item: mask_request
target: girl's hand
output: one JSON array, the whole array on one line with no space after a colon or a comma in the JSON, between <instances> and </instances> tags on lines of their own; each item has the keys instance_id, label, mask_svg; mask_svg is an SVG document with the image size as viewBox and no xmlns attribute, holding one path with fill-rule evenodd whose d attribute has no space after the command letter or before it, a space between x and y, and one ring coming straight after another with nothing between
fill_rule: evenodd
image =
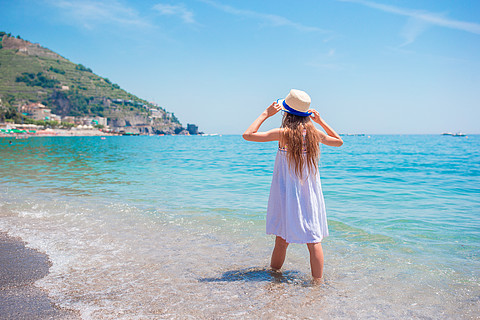
<instances>
[{"instance_id":1,"label":"girl's hand","mask_svg":"<svg viewBox=\"0 0 480 320\"><path fill-rule=\"evenodd\" d=\"M321 131L319 129L319 131L321 138L321 143L325 144L326 145L340 147L343 143L343 141L339 135L321 118L319 112L314 109L310 109L307 111L312 113L310 116L312 120L322 126L322 128L326 131L327 135Z\"/></svg>"},{"instance_id":2,"label":"girl's hand","mask_svg":"<svg viewBox=\"0 0 480 320\"><path fill-rule=\"evenodd\" d=\"M280 128L273 129L266 132L258 132L259 129L263 122L280 111L281 107L274 101L270 106L265 109L258 117L247 129L243 134L243 138L248 141L264 142L271 141L278 141L280 138Z\"/></svg>"},{"instance_id":3,"label":"girl's hand","mask_svg":"<svg viewBox=\"0 0 480 320\"><path fill-rule=\"evenodd\" d=\"M279 112L282 108L280 105L275 102L273 102L265 111L267 117L271 117L272 116Z\"/></svg>"},{"instance_id":4,"label":"girl's hand","mask_svg":"<svg viewBox=\"0 0 480 320\"><path fill-rule=\"evenodd\" d=\"M317 110L313 109L310 109L307 111L312 113L312 115L310 115L311 119L317 123L320 124L324 121L323 120L320 116L319 112Z\"/></svg>"}]
</instances>

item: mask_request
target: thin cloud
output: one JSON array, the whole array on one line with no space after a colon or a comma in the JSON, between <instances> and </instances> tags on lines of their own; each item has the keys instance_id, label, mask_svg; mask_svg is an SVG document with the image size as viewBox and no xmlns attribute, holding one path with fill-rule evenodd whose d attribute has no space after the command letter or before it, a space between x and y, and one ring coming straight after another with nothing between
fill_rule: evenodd
<instances>
[{"instance_id":1,"label":"thin cloud","mask_svg":"<svg viewBox=\"0 0 480 320\"><path fill-rule=\"evenodd\" d=\"M431 25L439 26L463 31L476 34L480 34L480 24L476 23L462 21L450 19L441 14L437 14L429 12L422 10L418 10L406 9L388 5L381 4L369 1L361 0L337 0L344 2L356 3L372 8L382 11L409 17Z\"/></svg>"},{"instance_id":2,"label":"thin cloud","mask_svg":"<svg viewBox=\"0 0 480 320\"><path fill-rule=\"evenodd\" d=\"M153 7L153 8L158 11L161 15L169 15L176 16L180 17L183 21L184 23L191 24L195 23L194 15L192 11L188 10L184 4L175 5L163 4L158 4Z\"/></svg>"},{"instance_id":3,"label":"thin cloud","mask_svg":"<svg viewBox=\"0 0 480 320\"><path fill-rule=\"evenodd\" d=\"M405 42L399 47L402 47L414 42L418 36L424 32L431 25L426 22L425 21L414 18L409 18L407 23L404 27L400 34L405 40Z\"/></svg>"},{"instance_id":4,"label":"thin cloud","mask_svg":"<svg viewBox=\"0 0 480 320\"><path fill-rule=\"evenodd\" d=\"M59 8L70 23L78 24L87 29L93 29L98 25L111 24L119 26L149 28L153 26L144 20L137 11L115 0L94 1L90 0L77 1L73 0L62 0L58 1L52 0L47 2L53 6Z\"/></svg>"},{"instance_id":5,"label":"thin cloud","mask_svg":"<svg viewBox=\"0 0 480 320\"><path fill-rule=\"evenodd\" d=\"M281 26L289 27L305 32L311 32L330 33L330 31L315 27L309 26L299 23L290 20L284 17L278 15L261 13L249 10L240 9L227 5L222 4L209 0L200 0L200 1L232 15L244 17L259 20L270 25L274 27L283 27Z\"/></svg>"},{"instance_id":6,"label":"thin cloud","mask_svg":"<svg viewBox=\"0 0 480 320\"><path fill-rule=\"evenodd\" d=\"M315 58L311 60L306 62L307 66L316 68L320 69L335 70L341 70L347 68L348 66L342 63L338 62L339 60L337 57L335 48L330 48L327 52L319 53Z\"/></svg>"}]
</instances>

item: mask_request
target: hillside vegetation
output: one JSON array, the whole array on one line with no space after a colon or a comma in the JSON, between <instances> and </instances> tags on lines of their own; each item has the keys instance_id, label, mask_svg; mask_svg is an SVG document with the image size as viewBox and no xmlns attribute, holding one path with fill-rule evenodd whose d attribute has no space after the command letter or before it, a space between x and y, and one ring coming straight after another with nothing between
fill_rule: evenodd
<instances>
[{"instance_id":1,"label":"hillside vegetation","mask_svg":"<svg viewBox=\"0 0 480 320\"><path fill-rule=\"evenodd\" d=\"M4 32L0 32L0 95L1 103L0 118L8 117L15 113L21 105L32 103L41 103L49 107L53 113L63 116L74 116L78 117L97 116L108 118L109 126L116 127L129 127L144 133L177 133L183 129L177 118L163 108L154 105L122 89L116 84L107 79L93 73L91 69L80 64L76 64L50 50L24 40L18 36L14 37ZM152 109L156 109L155 114L152 118Z\"/></svg>"}]
</instances>

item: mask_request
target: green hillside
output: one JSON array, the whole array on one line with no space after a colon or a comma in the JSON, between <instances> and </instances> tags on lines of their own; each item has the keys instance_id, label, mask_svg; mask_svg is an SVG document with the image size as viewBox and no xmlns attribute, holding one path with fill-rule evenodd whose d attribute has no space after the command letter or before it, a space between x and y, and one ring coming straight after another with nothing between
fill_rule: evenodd
<instances>
[{"instance_id":1,"label":"green hillside","mask_svg":"<svg viewBox=\"0 0 480 320\"><path fill-rule=\"evenodd\" d=\"M177 118L163 108L154 105L122 89L116 84L107 79L94 74L92 70L80 64L76 64L45 48L0 31L0 96L1 102L0 119L11 116L22 105L35 102L41 103L49 107L55 115L80 117L95 116L106 117L113 126L121 126L126 123L130 126L151 126L150 132L162 132L169 133L182 131L181 125ZM152 119L152 108L156 109L155 114Z\"/></svg>"}]
</instances>

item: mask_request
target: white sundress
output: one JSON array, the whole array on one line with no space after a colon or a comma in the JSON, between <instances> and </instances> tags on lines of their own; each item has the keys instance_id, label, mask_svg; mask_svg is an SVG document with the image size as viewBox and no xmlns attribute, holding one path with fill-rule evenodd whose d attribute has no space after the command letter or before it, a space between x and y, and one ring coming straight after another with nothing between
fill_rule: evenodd
<instances>
[{"instance_id":1,"label":"white sundress","mask_svg":"<svg viewBox=\"0 0 480 320\"><path fill-rule=\"evenodd\" d=\"M268 203L266 223L266 233L282 237L288 243L314 243L321 242L324 237L328 236L328 230L325 205L321 185L319 170L310 173L307 166L304 167L303 177L302 181L296 174L292 165L290 166L287 159L287 151L283 149L279 148L276 157Z\"/></svg>"}]
</instances>

